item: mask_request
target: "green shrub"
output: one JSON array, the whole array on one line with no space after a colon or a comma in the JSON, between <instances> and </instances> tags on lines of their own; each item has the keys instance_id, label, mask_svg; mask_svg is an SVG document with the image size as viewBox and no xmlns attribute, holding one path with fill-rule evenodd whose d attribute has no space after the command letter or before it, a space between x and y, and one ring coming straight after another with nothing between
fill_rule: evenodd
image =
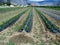
<instances>
[{"instance_id":1,"label":"green shrub","mask_svg":"<svg viewBox=\"0 0 60 45\"><path fill-rule=\"evenodd\" d=\"M14 42L10 40L8 44L9 45L15 45Z\"/></svg>"}]
</instances>

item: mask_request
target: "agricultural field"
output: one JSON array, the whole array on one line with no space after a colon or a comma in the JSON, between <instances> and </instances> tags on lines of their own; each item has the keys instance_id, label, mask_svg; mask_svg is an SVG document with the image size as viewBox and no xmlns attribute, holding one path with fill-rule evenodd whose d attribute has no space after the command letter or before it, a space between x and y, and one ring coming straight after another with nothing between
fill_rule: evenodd
<instances>
[{"instance_id":1,"label":"agricultural field","mask_svg":"<svg viewBox=\"0 0 60 45\"><path fill-rule=\"evenodd\" d=\"M60 11L52 9L49 9L37 7L12 7L8 8L0 8L0 45L60 45Z\"/></svg>"},{"instance_id":2,"label":"agricultural field","mask_svg":"<svg viewBox=\"0 0 60 45\"><path fill-rule=\"evenodd\" d=\"M40 6L41 8L45 8L57 10L60 10L60 6Z\"/></svg>"}]
</instances>

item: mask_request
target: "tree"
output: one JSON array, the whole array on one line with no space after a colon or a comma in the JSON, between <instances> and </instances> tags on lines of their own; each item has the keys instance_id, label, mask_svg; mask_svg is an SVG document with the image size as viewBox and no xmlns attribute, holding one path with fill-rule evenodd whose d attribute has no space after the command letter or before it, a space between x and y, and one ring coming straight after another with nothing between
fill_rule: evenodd
<instances>
[{"instance_id":1,"label":"tree","mask_svg":"<svg viewBox=\"0 0 60 45\"><path fill-rule=\"evenodd\" d=\"M3 0L0 0L0 5L1 5L5 4L3 2Z\"/></svg>"},{"instance_id":2,"label":"tree","mask_svg":"<svg viewBox=\"0 0 60 45\"><path fill-rule=\"evenodd\" d=\"M6 3L9 7L11 5L10 0L7 0L7 3Z\"/></svg>"}]
</instances>

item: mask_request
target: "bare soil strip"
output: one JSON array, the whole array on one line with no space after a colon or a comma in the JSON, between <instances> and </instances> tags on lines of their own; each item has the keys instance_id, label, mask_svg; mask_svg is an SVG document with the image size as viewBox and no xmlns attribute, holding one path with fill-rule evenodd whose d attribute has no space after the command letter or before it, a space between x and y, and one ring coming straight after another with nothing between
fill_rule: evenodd
<instances>
[{"instance_id":1,"label":"bare soil strip","mask_svg":"<svg viewBox=\"0 0 60 45\"><path fill-rule=\"evenodd\" d=\"M33 9L33 23L32 28L30 33L24 32L24 31L18 34L19 33L15 33L17 34L10 39L16 44L14 45L58 45L53 41L56 41L55 38L56 40L55 36L56 35L54 35L48 31L47 32L45 28L44 25L45 27L44 23L40 17L39 17L37 12ZM54 37L54 38L53 39L53 37Z\"/></svg>"},{"instance_id":2,"label":"bare soil strip","mask_svg":"<svg viewBox=\"0 0 60 45\"><path fill-rule=\"evenodd\" d=\"M52 17L47 15L48 14L44 14L44 17L45 15L48 20L49 20L58 27L60 28L60 21L55 19L55 18Z\"/></svg>"},{"instance_id":3,"label":"bare soil strip","mask_svg":"<svg viewBox=\"0 0 60 45\"><path fill-rule=\"evenodd\" d=\"M34 15L36 15L36 17L35 20L37 23L38 21L36 21L36 18L37 18L37 20L39 20L40 21L39 24L41 24L41 28L39 30L37 30L40 34L39 34L38 38L40 38L38 39L38 42L40 41L40 44L39 43L37 43L37 45L42 45L43 44L43 45L57 45L56 35L52 33L50 33L49 31L47 31L48 30L46 27L44 28L45 25L44 25L44 23L41 18L38 15L36 12L34 12ZM37 26L37 29L38 29L38 26ZM39 17L38 19L37 17ZM55 43L54 41L56 41ZM35 33L38 34L38 33ZM41 30L41 29L43 29ZM55 37L53 38L53 37ZM39 40L39 39L41 39ZM41 43L43 43L41 44ZM40 18L40 19L39 18ZM40 30L40 31L39 30ZM36 36L36 35L35 36ZM40 37L39 37L40 36Z\"/></svg>"},{"instance_id":4,"label":"bare soil strip","mask_svg":"<svg viewBox=\"0 0 60 45\"><path fill-rule=\"evenodd\" d=\"M43 33L47 36L46 37L47 42L51 42L47 45L57 45L58 44L59 45L60 39L59 41L60 37L59 34L55 34L48 31L50 30L45 27L45 33ZM45 15L47 18L49 17ZM44 25L44 22L43 23ZM42 34L41 33L41 35L42 35ZM50 44L51 43L53 44Z\"/></svg>"},{"instance_id":5,"label":"bare soil strip","mask_svg":"<svg viewBox=\"0 0 60 45\"><path fill-rule=\"evenodd\" d=\"M37 9L40 10L44 15L45 17L46 15L46 18L58 27L60 28L60 21L56 19L51 16L48 15L46 11L46 13L43 12L47 9ZM42 10L43 10L43 11L42 12ZM55 15L54 14L54 16L55 16Z\"/></svg>"},{"instance_id":6,"label":"bare soil strip","mask_svg":"<svg viewBox=\"0 0 60 45\"><path fill-rule=\"evenodd\" d=\"M20 26L25 19L26 21L26 19L28 15L30 10L29 11L22 15L22 18L21 16L19 20L18 20L12 25L5 29L4 31L0 32L0 36L2 39L0 41L0 44L3 45L5 44L1 44L2 43L8 42L9 39L13 36L19 34L18 29L17 31L18 26ZM4 38L2 38L2 37L3 37ZM1 41L2 41L3 42L1 42Z\"/></svg>"},{"instance_id":7,"label":"bare soil strip","mask_svg":"<svg viewBox=\"0 0 60 45\"><path fill-rule=\"evenodd\" d=\"M2 39L0 43L1 45L9 45L9 43L12 43L13 42L14 45L57 45L55 41L56 41L55 35L49 32L49 31L46 31L47 29L45 28L44 22L42 21L42 19L38 16L38 13L35 11L35 9L33 9L33 25L32 25L32 28L30 33L28 33L24 31L23 32L17 32L16 28L17 26L16 25L19 25L22 24L23 21L27 18L27 15L28 15L29 11L26 13L16 23L9 27L5 31L3 31L0 33L0 36L5 36L5 38ZM12 34L10 36L9 31L11 33L12 32ZM3 43L3 41L2 41L4 39L4 41L5 43ZM9 42L8 44L6 44L6 42ZM16 26L16 27L15 26ZM15 29L14 28L15 28Z\"/></svg>"}]
</instances>

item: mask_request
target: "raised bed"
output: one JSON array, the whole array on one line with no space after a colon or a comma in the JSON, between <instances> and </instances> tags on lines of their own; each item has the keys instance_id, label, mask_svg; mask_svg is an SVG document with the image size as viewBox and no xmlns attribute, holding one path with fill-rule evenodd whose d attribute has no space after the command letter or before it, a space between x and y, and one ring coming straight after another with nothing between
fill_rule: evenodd
<instances>
[{"instance_id":1,"label":"raised bed","mask_svg":"<svg viewBox=\"0 0 60 45\"><path fill-rule=\"evenodd\" d=\"M32 20L33 16L31 11L28 16L24 22L22 24L19 29L19 32L22 32L24 29L26 32L30 32L32 27Z\"/></svg>"},{"instance_id":2,"label":"raised bed","mask_svg":"<svg viewBox=\"0 0 60 45\"><path fill-rule=\"evenodd\" d=\"M25 29L26 32L30 32L32 27L32 22L33 16L31 12L30 16L31 15L27 21L27 23Z\"/></svg>"},{"instance_id":3,"label":"raised bed","mask_svg":"<svg viewBox=\"0 0 60 45\"><path fill-rule=\"evenodd\" d=\"M52 22L50 21L46 18L42 12L39 12L36 8L37 13L38 11L39 17L41 17L45 23L46 27L51 30L49 31L55 33L60 33L60 31L59 27L58 27L54 24L50 23Z\"/></svg>"},{"instance_id":4,"label":"raised bed","mask_svg":"<svg viewBox=\"0 0 60 45\"><path fill-rule=\"evenodd\" d=\"M29 9L26 10L14 17L7 21L1 25L0 26L0 32L6 28L11 25L19 19L22 15L23 14L28 10Z\"/></svg>"}]
</instances>

